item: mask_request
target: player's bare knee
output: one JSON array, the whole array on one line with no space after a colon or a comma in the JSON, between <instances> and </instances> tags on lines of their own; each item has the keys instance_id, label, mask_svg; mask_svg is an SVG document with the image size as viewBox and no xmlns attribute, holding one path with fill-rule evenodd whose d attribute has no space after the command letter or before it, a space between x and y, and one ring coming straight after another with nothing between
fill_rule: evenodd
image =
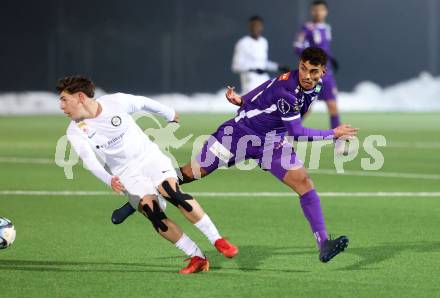
<instances>
[{"instance_id":1,"label":"player's bare knee","mask_svg":"<svg viewBox=\"0 0 440 298\"><path fill-rule=\"evenodd\" d=\"M187 201L195 199L190 195L182 192L178 184L176 182L175 187L176 188L173 188L168 180L165 180L161 185L163 189L166 193L164 196L165 199L178 208L181 207L187 212L191 212L193 209L192 205L187 202Z\"/></svg>"},{"instance_id":2,"label":"player's bare knee","mask_svg":"<svg viewBox=\"0 0 440 298\"><path fill-rule=\"evenodd\" d=\"M296 178L295 185L299 188L304 188L310 185L310 180L307 174L299 176L297 179Z\"/></svg>"},{"instance_id":3,"label":"player's bare knee","mask_svg":"<svg viewBox=\"0 0 440 298\"><path fill-rule=\"evenodd\" d=\"M139 202L139 207L141 211L151 222L156 231L160 233L163 232L167 232L168 230L168 225L167 227L165 220L166 222L167 217L160 207L158 203L155 199L148 198L144 198Z\"/></svg>"},{"instance_id":4,"label":"player's bare knee","mask_svg":"<svg viewBox=\"0 0 440 298\"><path fill-rule=\"evenodd\" d=\"M307 177L306 182L305 180L303 186L307 191L313 189L314 187L313 181L309 178L311 177Z\"/></svg>"},{"instance_id":5,"label":"player's bare knee","mask_svg":"<svg viewBox=\"0 0 440 298\"><path fill-rule=\"evenodd\" d=\"M313 183L309 176L307 172L303 167L302 169L292 170L287 173L285 177L284 182L296 192L301 195L302 194L313 188Z\"/></svg>"}]
</instances>

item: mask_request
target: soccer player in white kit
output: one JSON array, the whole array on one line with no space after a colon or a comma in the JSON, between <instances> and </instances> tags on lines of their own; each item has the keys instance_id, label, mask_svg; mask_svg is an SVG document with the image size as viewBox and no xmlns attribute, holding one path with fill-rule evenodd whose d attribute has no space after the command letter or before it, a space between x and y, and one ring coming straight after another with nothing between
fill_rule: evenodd
<instances>
[{"instance_id":1,"label":"soccer player in white kit","mask_svg":"<svg viewBox=\"0 0 440 298\"><path fill-rule=\"evenodd\" d=\"M254 16L249 19L249 26L250 34L241 38L235 45L232 63L232 72L239 74L241 83L241 93L244 94L254 89L271 78L267 72L275 72L279 71L284 73L289 71L289 67L280 65L268 59L268 42L266 38L262 36L264 25L263 19L258 16Z\"/></svg>"},{"instance_id":2,"label":"soccer player in white kit","mask_svg":"<svg viewBox=\"0 0 440 298\"><path fill-rule=\"evenodd\" d=\"M212 221L193 197L180 189L176 173L169 158L160 151L157 145L148 138L130 115L142 110L159 114L169 121L178 121L178 115L174 110L155 101L145 97L119 93L106 95L94 100L94 83L84 76L69 76L58 81L57 90L60 96L60 107L67 116L72 120L67 130L67 138L85 165L96 177L109 186L115 191L126 195L131 205L149 219L158 233L189 256L190 263L178 272L186 274L209 270L208 260L197 245L183 232L180 227L167 217L164 212L166 204L165 199L180 209L184 216L200 230L221 253L228 257L233 257L238 253L238 249L221 236ZM97 155L103 159L108 172L97 159Z\"/></svg>"}]
</instances>

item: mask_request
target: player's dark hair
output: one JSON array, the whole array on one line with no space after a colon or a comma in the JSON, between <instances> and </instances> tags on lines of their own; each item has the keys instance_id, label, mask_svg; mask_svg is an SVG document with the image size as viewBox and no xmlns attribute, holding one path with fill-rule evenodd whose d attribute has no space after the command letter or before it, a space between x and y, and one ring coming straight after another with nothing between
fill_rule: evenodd
<instances>
[{"instance_id":1,"label":"player's dark hair","mask_svg":"<svg viewBox=\"0 0 440 298\"><path fill-rule=\"evenodd\" d=\"M262 17L257 15L253 15L255 16L251 16L249 19L249 22L259 21L263 23L264 23L264 21Z\"/></svg>"},{"instance_id":2,"label":"player's dark hair","mask_svg":"<svg viewBox=\"0 0 440 298\"><path fill-rule=\"evenodd\" d=\"M328 3L324 0L316 0L312 2L311 5L312 6L324 5L327 9L328 7Z\"/></svg>"},{"instance_id":3,"label":"player's dark hair","mask_svg":"<svg viewBox=\"0 0 440 298\"><path fill-rule=\"evenodd\" d=\"M69 94L73 94L77 92L81 92L85 93L88 97L93 98L95 93L95 86L93 82L88 78L84 76L80 75L73 76L68 76L58 80L58 85L57 83L56 89L59 94L64 91L68 92Z\"/></svg>"},{"instance_id":4,"label":"player's dark hair","mask_svg":"<svg viewBox=\"0 0 440 298\"><path fill-rule=\"evenodd\" d=\"M326 65L328 60L328 56L324 50L318 47L309 47L305 49L304 49L302 53L301 52L300 60L305 61L303 62L309 61L310 64L315 65Z\"/></svg>"}]
</instances>

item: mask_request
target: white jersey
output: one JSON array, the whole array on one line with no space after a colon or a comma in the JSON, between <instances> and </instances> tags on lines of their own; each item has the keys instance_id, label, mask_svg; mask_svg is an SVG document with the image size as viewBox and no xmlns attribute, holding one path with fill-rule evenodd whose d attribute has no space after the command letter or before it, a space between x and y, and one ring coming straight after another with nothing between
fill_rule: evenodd
<instances>
[{"instance_id":1,"label":"white jersey","mask_svg":"<svg viewBox=\"0 0 440 298\"><path fill-rule=\"evenodd\" d=\"M96 118L86 119L79 122L72 121L67 130L67 137L74 149L81 158L88 169L97 177L105 183L110 185L112 176L104 168L98 160L96 154L102 159L113 175L123 175L126 170L136 168L144 160L156 156L160 151L157 145L152 142L136 123L130 114L137 112L142 110L160 114L169 121L173 120L175 116L174 110L146 97L119 93L106 95L96 99L102 108L101 112Z\"/></svg>"},{"instance_id":2,"label":"white jersey","mask_svg":"<svg viewBox=\"0 0 440 298\"><path fill-rule=\"evenodd\" d=\"M232 71L240 75L242 93L247 93L269 79L270 79L269 75L266 73L259 74L252 70L259 69L265 71L276 71L278 68L278 64L269 60L268 57L268 41L263 37L255 39L250 36L245 36L238 41L235 46L232 64Z\"/></svg>"}]
</instances>

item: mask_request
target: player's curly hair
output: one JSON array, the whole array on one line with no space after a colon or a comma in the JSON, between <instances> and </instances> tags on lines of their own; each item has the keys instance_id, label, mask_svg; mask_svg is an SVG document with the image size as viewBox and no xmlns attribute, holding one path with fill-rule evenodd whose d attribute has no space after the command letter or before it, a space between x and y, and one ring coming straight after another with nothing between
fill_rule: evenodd
<instances>
[{"instance_id":1,"label":"player's curly hair","mask_svg":"<svg viewBox=\"0 0 440 298\"><path fill-rule=\"evenodd\" d=\"M328 60L328 56L324 50L318 47L308 47L302 51L300 58L300 60L304 61L309 61L310 64L315 65L326 65Z\"/></svg>"},{"instance_id":2,"label":"player's curly hair","mask_svg":"<svg viewBox=\"0 0 440 298\"><path fill-rule=\"evenodd\" d=\"M81 92L85 93L88 97L93 98L95 94L95 84L88 78L84 76L80 75L75 75L73 76L69 76L59 79L56 88L59 94L64 91L68 92L69 94L73 94L77 92Z\"/></svg>"}]
</instances>

